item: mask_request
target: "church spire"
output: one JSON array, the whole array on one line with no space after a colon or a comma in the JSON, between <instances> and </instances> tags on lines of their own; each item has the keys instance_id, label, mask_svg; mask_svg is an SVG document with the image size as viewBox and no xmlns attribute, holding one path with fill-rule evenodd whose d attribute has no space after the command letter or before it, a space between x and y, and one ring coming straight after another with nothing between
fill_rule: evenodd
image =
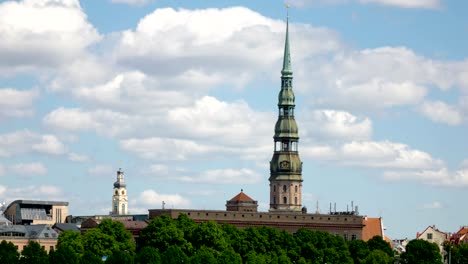
<instances>
[{"instance_id":1,"label":"church spire","mask_svg":"<svg viewBox=\"0 0 468 264\"><path fill-rule=\"evenodd\" d=\"M283 63L283 67L281 71L281 89L278 96L278 118L275 126L274 141L274 151L272 159L270 162L270 211L275 211L292 212L290 211L300 212L302 205L302 163L299 157L298 146L299 139L298 132L298 127L294 118L295 100L292 84L293 79L292 74L290 54L289 35L289 16L286 25L286 34Z\"/></svg>"},{"instance_id":2,"label":"church spire","mask_svg":"<svg viewBox=\"0 0 468 264\"><path fill-rule=\"evenodd\" d=\"M284 77L288 76L292 76L291 59L290 53L289 38L289 14L287 15L286 26L286 34L284 51L283 62L283 67L281 72Z\"/></svg>"}]
</instances>

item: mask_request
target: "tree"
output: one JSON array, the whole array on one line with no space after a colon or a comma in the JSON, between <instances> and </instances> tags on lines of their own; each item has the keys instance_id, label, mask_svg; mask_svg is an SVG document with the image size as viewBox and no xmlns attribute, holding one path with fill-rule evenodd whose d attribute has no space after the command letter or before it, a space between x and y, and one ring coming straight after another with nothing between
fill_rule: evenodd
<instances>
[{"instance_id":1,"label":"tree","mask_svg":"<svg viewBox=\"0 0 468 264\"><path fill-rule=\"evenodd\" d=\"M80 232L77 231L67 230L62 232L59 235L57 244L57 248L62 247L68 247L72 249L77 255L81 257L84 252L84 249Z\"/></svg>"},{"instance_id":2,"label":"tree","mask_svg":"<svg viewBox=\"0 0 468 264\"><path fill-rule=\"evenodd\" d=\"M83 255L80 260L80 264L103 264L102 257L103 256L98 256L89 251L85 251Z\"/></svg>"},{"instance_id":3,"label":"tree","mask_svg":"<svg viewBox=\"0 0 468 264\"><path fill-rule=\"evenodd\" d=\"M390 244L386 241L380 236L375 236L368 240L367 242L370 251L379 250L380 250L386 253L388 256L393 258L394 256L394 254Z\"/></svg>"},{"instance_id":4,"label":"tree","mask_svg":"<svg viewBox=\"0 0 468 264\"><path fill-rule=\"evenodd\" d=\"M141 231L140 236L140 243L142 247L147 246L158 248L161 252L165 252L170 246L176 246L178 247L186 252L191 252L192 245L185 239L183 230L179 229L175 222L169 216L163 215L154 219Z\"/></svg>"},{"instance_id":5,"label":"tree","mask_svg":"<svg viewBox=\"0 0 468 264\"><path fill-rule=\"evenodd\" d=\"M438 245L434 243L431 243L427 241L418 239L414 239L409 242L406 246L406 252L402 253L401 257L402 263L411 264L442 264L442 259L440 254Z\"/></svg>"},{"instance_id":6,"label":"tree","mask_svg":"<svg viewBox=\"0 0 468 264\"><path fill-rule=\"evenodd\" d=\"M219 257L217 259L217 263L220 264L242 264L242 260L241 256L237 253L231 248L229 249L227 249L220 253Z\"/></svg>"},{"instance_id":7,"label":"tree","mask_svg":"<svg viewBox=\"0 0 468 264\"><path fill-rule=\"evenodd\" d=\"M47 252L41 247L39 243L32 241L30 241L28 245L25 247L21 253L21 257L19 261L20 264L48 264L49 262Z\"/></svg>"},{"instance_id":8,"label":"tree","mask_svg":"<svg viewBox=\"0 0 468 264\"><path fill-rule=\"evenodd\" d=\"M211 250L205 246L201 246L190 259L190 263L193 264L216 264L217 262L215 257L212 251L212 248Z\"/></svg>"},{"instance_id":9,"label":"tree","mask_svg":"<svg viewBox=\"0 0 468 264\"><path fill-rule=\"evenodd\" d=\"M97 227L102 233L110 236L114 239L117 244L118 250L122 251L133 252L135 251L135 245L133 242L133 237L131 233L125 229L125 227L122 223L118 221L114 221L110 219L104 219Z\"/></svg>"},{"instance_id":10,"label":"tree","mask_svg":"<svg viewBox=\"0 0 468 264\"><path fill-rule=\"evenodd\" d=\"M353 258L354 264L359 264L368 256L370 252L368 244L365 241L361 240L352 240L348 242L348 247L352 260Z\"/></svg>"},{"instance_id":11,"label":"tree","mask_svg":"<svg viewBox=\"0 0 468 264\"><path fill-rule=\"evenodd\" d=\"M49 253L49 263L52 264L60 264L64 263L71 264L78 264L79 262L79 257L78 255L71 246L65 244L61 244L63 245L57 246L57 250L51 250Z\"/></svg>"},{"instance_id":12,"label":"tree","mask_svg":"<svg viewBox=\"0 0 468 264\"><path fill-rule=\"evenodd\" d=\"M393 259L385 252L381 250L376 249L376 250L371 251L369 255L361 262L364 264L389 264L393 263Z\"/></svg>"},{"instance_id":13,"label":"tree","mask_svg":"<svg viewBox=\"0 0 468 264\"><path fill-rule=\"evenodd\" d=\"M152 247L146 246L147 247L143 247L137 254L135 263L140 264L162 264L161 257L158 250L157 249Z\"/></svg>"},{"instance_id":14,"label":"tree","mask_svg":"<svg viewBox=\"0 0 468 264\"><path fill-rule=\"evenodd\" d=\"M85 252L89 252L97 256L101 257L106 256L110 256L114 252L119 250L118 245L113 237L109 235L105 234L99 229L95 228L97 229L92 229L87 231L83 236L83 244Z\"/></svg>"},{"instance_id":15,"label":"tree","mask_svg":"<svg viewBox=\"0 0 468 264\"><path fill-rule=\"evenodd\" d=\"M19 253L16 248L14 244L10 242L6 242L4 239L0 244L0 263L2 263L17 264L19 259Z\"/></svg>"},{"instance_id":16,"label":"tree","mask_svg":"<svg viewBox=\"0 0 468 264\"><path fill-rule=\"evenodd\" d=\"M162 256L162 262L165 264L173 264L188 263L189 260L186 254L182 251L180 247L173 245L174 246L169 246Z\"/></svg>"},{"instance_id":17,"label":"tree","mask_svg":"<svg viewBox=\"0 0 468 264\"><path fill-rule=\"evenodd\" d=\"M134 258L132 253L128 251L119 251L121 250L113 252L110 256L109 256L105 262L107 264L133 264L134 262Z\"/></svg>"}]
</instances>

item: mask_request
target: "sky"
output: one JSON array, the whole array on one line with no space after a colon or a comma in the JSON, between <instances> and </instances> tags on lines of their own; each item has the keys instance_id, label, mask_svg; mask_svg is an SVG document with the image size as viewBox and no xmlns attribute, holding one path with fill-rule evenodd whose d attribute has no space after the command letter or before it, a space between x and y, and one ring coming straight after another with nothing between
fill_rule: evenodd
<instances>
[{"instance_id":1,"label":"sky","mask_svg":"<svg viewBox=\"0 0 468 264\"><path fill-rule=\"evenodd\" d=\"M285 1L254 1L82 0L24 0L20 1L0 1L0 200L8 203L17 199L38 199L68 201L70 215L107 214L111 209L113 186L118 168L124 169L128 192L130 213L147 213L147 209L169 208L182 208L224 210L226 202L242 190L257 201L261 212L269 209L269 162L273 153L273 138L286 26ZM289 0L291 58L296 98L296 118L299 128L299 151L303 164L303 204L311 212L328 213L332 203L339 212L358 204L360 215L383 218L387 235L393 238L412 238L431 224L446 232L454 232L467 223L468 177L468 30L468 1L450 0Z\"/></svg>"}]
</instances>

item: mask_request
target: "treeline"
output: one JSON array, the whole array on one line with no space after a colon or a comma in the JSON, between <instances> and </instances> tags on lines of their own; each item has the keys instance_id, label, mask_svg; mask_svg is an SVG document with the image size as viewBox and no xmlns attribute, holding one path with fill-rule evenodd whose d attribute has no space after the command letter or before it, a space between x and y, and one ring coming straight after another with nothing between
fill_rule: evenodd
<instances>
[{"instance_id":1,"label":"treeline","mask_svg":"<svg viewBox=\"0 0 468 264\"><path fill-rule=\"evenodd\" d=\"M213 222L197 224L183 214L178 219L174 220L164 215L153 220L142 231L136 247L131 235L120 222L105 219L95 228L82 235L78 232L68 231L63 232L59 235L57 248L48 253L33 241L19 254L13 244L3 241L0 245L0 263L43 264L80 264L109 263L142 264L177 263L208 264L212 263L229 264L253 263L257 264L268 263L328 263L347 264L394 263L395 257L390 245L380 237L375 237L367 242L357 240L346 242L340 237L324 232L302 229L293 234L266 227L239 229L231 225L219 225ZM437 245L418 240L414 249L409 249L416 243L411 240L406 255L401 255L401 263L442 263ZM420 252L426 252L420 257Z\"/></svg>"}]
</instances>

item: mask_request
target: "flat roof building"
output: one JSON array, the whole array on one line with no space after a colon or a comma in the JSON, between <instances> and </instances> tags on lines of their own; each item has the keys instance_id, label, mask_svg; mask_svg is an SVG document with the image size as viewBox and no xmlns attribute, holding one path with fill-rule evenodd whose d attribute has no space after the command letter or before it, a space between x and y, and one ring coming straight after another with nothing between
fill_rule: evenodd
<instances>
[{"instance_id":1,"label":"flat roof building","mask_svg":"<svg viewBox=\"0 0 468 264\"><path fill-rule=\"evenodd\" d=\"M4 216L15 225L25 225L46 224L51 226L57 223L64 223L68 214L68 202L56 201L25 200L15 200L7 206L4 212Z\"/></svg>"}]
</instances>

